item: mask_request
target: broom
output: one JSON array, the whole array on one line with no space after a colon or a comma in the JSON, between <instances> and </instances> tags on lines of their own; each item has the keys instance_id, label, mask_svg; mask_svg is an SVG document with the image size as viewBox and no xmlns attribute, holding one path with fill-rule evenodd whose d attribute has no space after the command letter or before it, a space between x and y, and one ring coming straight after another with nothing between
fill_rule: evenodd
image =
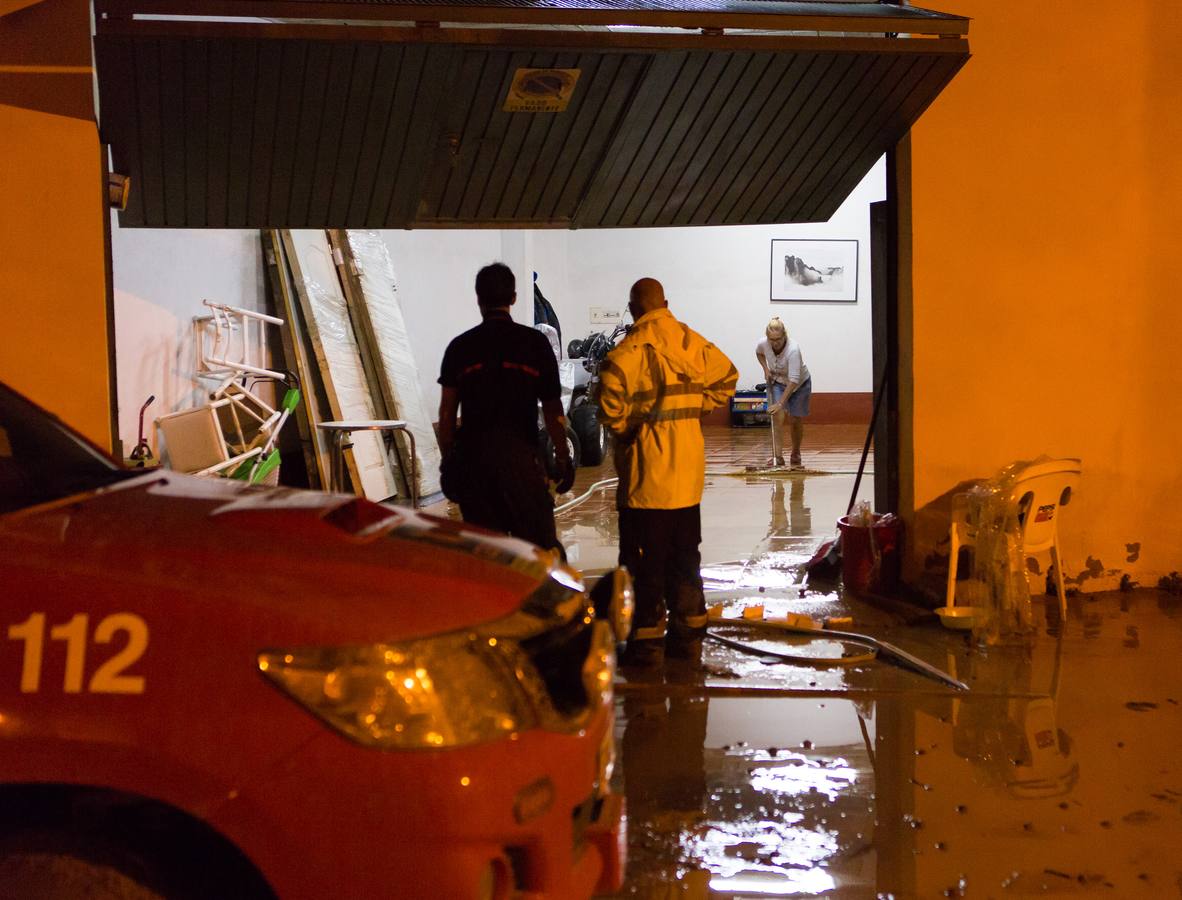
<instances>
[{"instance_id":1,"label":"broom","mask_svg":"<svg viewBox=\"0 0 1182 900\"><path fill-rule=\"evenodd\" d=\"M827 584L835 584L842 573L841 533L839 528L834 537L822 543L814 555L805 565L805 583L820 581ZM886 386L886 376L885 371L876 395L872 414L855 480L846 512L847 517L854 507L864 470Z\"/></svg>"}]
</instances>

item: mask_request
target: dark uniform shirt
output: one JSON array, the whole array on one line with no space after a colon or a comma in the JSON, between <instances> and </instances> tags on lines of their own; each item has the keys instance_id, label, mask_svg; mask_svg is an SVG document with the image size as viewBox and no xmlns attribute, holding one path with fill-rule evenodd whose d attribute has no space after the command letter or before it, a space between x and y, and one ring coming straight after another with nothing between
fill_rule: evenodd
<instances>
[{"instance_id":1,"label":"dark uniform shirt","mask_svg":"<svg viewBox=\"0 0 1182 900\"><path fill-rule=\"evenodd\" d=\"M538 437L538 402L559 399L561 392L557 362L549 340L540 331L514 322L506 313L492 313L479 325L453 339L445 351L438 381L443 387L458 389L462 433L466 440L493 432L506 432L535 445Z\"/></svg>"}]
</instances>

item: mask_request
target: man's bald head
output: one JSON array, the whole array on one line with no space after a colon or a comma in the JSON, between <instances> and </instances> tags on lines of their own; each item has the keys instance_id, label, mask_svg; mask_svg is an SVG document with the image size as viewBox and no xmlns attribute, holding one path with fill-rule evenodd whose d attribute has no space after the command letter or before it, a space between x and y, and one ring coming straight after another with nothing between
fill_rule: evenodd
<instances>
[{"instance_id":1,"label":"man's bald head","mask_svg":"<svg viewBox=\"0 0 1182 900\"><path fill-rule=\"evenodd\" d=\"M647 313L659 309L666 308L668 304L661 283L655 279L646 277L639 280L632 285L630 292L629 309L635 321Z\"/></svg>"}]
</instances>

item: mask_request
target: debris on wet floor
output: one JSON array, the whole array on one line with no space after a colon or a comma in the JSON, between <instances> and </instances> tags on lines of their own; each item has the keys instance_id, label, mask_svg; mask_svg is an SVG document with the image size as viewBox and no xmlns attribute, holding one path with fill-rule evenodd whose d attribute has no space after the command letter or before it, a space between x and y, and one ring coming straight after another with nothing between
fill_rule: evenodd
<instances>
[{"instance_id":1,"label":"debris on wet floor","mask_svg":"<svg viewBox=\"0 0 1182 900\"><path fill-rule=\"evenodd\" d=\"M1032 638L985 649L933 622L913 625L837 591L800 593L798 568L829 533L848 500L852 474L824 478L712 478L703 501L703 572L709 600L731 616L759 603L768 617L854 618L854 630L884 639L971 686L967 694L878 661L846 667L821 660L843 652L834 638L718 632L787 655L814 655L815 662L764 659L707 641L701 666L626 672L618 683L616 784L627 796L630 832L628 878L618 897L679 898L1026 896L1091 892L1113 897L1177 897L1182 858L1164 849L1182 846L1182 767L1179 762L1182 632L1178 605L1156 600L1150 591L1072 597L1064 624L1054 602L1034 604L1038 631ZM608 492L563 518L559 531L591 570L614 563L614 499ZM742 442L727 434L731 449L711 445L711 472L742 463Z\"/></svg>"}]
</instances>

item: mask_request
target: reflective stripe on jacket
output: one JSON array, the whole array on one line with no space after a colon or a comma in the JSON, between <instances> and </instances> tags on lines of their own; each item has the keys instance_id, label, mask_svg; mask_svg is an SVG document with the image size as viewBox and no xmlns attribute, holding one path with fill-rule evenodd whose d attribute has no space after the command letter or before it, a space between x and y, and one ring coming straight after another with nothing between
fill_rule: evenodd
<instances>
[{"instance_id":1,"label":"reflective stripe on jacket","mask_svg":"<svg viewBox=\"0 0 1182 900\"><path fill-rule=\"evenodd\" d=\"M616 438L615 462L619 479L618 504L631 508L676 509L700 504L704 483L705 457L701 415L726 404L734 392L739 374L729 359L712 344L673 317L666 308L643 314L623 341L606 358L600 370L599 404L602 421Z\"/></svg>"}]
</instances>

